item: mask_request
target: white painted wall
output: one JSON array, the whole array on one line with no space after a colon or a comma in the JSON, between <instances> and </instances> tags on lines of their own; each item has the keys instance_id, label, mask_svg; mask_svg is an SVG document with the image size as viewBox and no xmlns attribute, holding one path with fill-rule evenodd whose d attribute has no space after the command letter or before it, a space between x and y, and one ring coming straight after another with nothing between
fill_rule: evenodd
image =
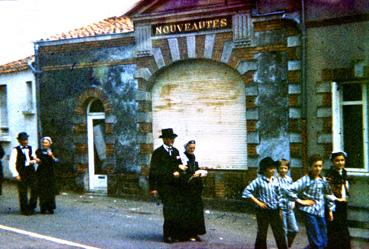
<instances>
[{"instance_id":1,"label":"white painted wall","mask_svg":"<svg viewBox=\"0 0 369 249\"><path fill-rule=\"evenodd\" d=\"M0 142L5 152L5 156L2 158L4 174L7 179L11 177L8 166L8 162L11 150L13 147L17 146L18 143L16 138L19 132L25 131L30 135L29 139L29 143L35 150L38 146L37 129L37 117L36 102L35 79L34 74L29 70L25 71L0 75L0 85L7 85L7 97L8 119L8 133L0 133ZM33 105L30 109L27 104L28 99L27 81L32 81L32 101Z\"/></svg>"}]
</instances>

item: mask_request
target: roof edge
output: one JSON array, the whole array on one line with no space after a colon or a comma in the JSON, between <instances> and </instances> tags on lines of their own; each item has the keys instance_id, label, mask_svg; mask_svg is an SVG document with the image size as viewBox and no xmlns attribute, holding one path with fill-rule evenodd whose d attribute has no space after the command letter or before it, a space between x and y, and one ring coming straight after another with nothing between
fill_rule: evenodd
<instances>
[{"instance_id":1,"label":"roof edge","mask_svg":"<svg viewBox=\"0 0 369 249\"><path fill-rule=\"evenodd\" d=\"M72 38L68 38L57 40L38 40L33 43L39 46L55 46L65 44L70 44L87 42L100 41L105 41L115 39L130 37L134 36L134 31L130 31L130 32L119 33L113 34L107 34L97 35L85 37Z\"/></svg>"},{"instance_id":2,"label":"roof edge","mask_svg":"<svg viewBox=\"0 0 369 249\"><path fill-rule=\"evenodd\" d=\"M0 75L3 74L7 74L25 71L29 69L29 68L28 64L30 60L34 61L35 57L36 56L32 55L21 59L13 61L10 62L2 65L0 65Z\"/></svg>"}]
</instances>

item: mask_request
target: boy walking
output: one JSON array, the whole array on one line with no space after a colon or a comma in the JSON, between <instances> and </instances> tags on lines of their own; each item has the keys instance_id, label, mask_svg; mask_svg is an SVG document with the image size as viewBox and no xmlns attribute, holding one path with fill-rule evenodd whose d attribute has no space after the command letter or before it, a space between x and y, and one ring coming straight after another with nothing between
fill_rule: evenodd
<instances>
[{"instance_id":1,"label":"boy walking","mask_svg":"<svg viewBox=\"0 0 369 249\"><path fill-rule=\"evenodd\" d=\"M38 162L32 155L32 147L28 145L28 135L25 131L18 134L17 138L19 145L12 149L9 162L9 167L13 177L14 177L18 183L18 188L19 202L21 214L26 215L30 215L34 214L34 210L37 204L37 181L34 164ZM30 189L31 193L30 199L28 201L28 189Z\"/></svg>"},{"instance_id":2,"label":"boy walking","mask_svg":"<svg viewBox=\"0 0 369 249\"><path fill-rule=\"evenodd\" d=\"M279 212L279 201L280 196L278 182L274 176L276 163L272 158L266 157L260 161L259 168L259 176L250 183L245 189L242 195L243 198L250 199L257 206L256 215L257 225L258 225L255 245L255 249L267 249L267 233L269 225L271 225L274 237L276 241L278 249L287 249L287 245L282 228L282 221Z\"/></svg>"},{"instance_id":3,"label":"boy walking","mask_svg":"<svg viewBox=\"0 0 369 249\"><path fill-rule=\"evenodd\" d=\"M297 223L293 209L294 209L295 203L292 201L290 201L286 193L289 189L293 182L292 178L286 174L289 172L289 161L285 159L282 159L278 161L277 171L278 169L278 177L277 177L282 194L282 198L280 200L280 206L282 213L282 220L283 228L288 246L290 248L299 229Z\"/></svg>"}]
</instances>

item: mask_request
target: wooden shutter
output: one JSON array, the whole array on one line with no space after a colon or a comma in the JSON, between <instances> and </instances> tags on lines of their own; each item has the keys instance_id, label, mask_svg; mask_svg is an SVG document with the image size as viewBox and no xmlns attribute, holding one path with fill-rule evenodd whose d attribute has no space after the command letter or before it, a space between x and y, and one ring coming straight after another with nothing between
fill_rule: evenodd
<instances>
[{"instance_id":1,"label":"wooden shutter","mask_svg":"<svg viewBox=\"0 0 369 249\"><path fill-rule=\"evenodd\" d=\"M173 128L178 136L174 144L180 151L184 150L183 146L188 140L193 139L197 141L196 155L199 160L200 166L204 166L217 169L247 169L247 160L245 90L244 84L238 73L224 65L204 60L191 60L170 67L158 76L152 91L153 113L153 132L155 148L161 145L162 141L158 138L163 128Z\"/></svg>"}]
</instances>

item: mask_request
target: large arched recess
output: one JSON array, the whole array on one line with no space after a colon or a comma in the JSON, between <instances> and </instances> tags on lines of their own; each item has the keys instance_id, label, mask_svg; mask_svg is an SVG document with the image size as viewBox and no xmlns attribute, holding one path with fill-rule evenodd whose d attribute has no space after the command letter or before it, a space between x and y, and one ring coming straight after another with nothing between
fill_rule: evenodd
<instances>
[{"instance_id":1,"label":"large arched recess","mask_svg":"<svg viewBox=\"0 0 369 249\"><path fill-rule=\"evenodd\" d=\"M247 169L247 141L245 91L244 82L239 73L228 65L205 59L182 60L162 69L153 76L152 83L152 117L154 148L160 146L162 142L158 137L161 133L161 129L172 127L178 136L174 145L183 152L183 144L190 139L195 139L197 143L196 155L202 166L217 169Z\"/></svg>"}]
</instances>

